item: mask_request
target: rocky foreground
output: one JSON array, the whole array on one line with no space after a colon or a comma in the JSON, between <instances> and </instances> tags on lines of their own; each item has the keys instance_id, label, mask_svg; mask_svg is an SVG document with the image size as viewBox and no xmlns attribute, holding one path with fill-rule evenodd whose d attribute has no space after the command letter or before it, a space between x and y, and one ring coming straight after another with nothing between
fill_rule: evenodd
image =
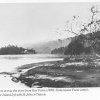
<instances>
[{"instance_id":1,"label":"rocky foreground","mask_svg":"<svg viewBox=\"0 0 100 100\"><path fill-rule=\"evenodd\" d=\"M11 73L12 81L16 82L22 82L20 83L24 84L29 87L36 87L40 88L44 87L59 88L76 87L99 87L100 85L100 58L97 56L91 55L87 55L89 56L70 56L66 57L63 61L57 61L47 62L32 64L23 65L23 66L17 68L17 72L15 73Z\"/></svg>"}]
</instances>

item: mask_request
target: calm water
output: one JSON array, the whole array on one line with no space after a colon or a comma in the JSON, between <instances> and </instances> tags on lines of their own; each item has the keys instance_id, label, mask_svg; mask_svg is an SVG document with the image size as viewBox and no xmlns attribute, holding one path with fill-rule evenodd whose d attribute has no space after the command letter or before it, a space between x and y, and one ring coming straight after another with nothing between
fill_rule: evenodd
<instances>
[{"instance_id":1,"label":"calm water","mask_svg":"<svg viewBox=\"0 0 100 100\"><path fill-rule=\"evenodd\" d=\"M42 62L47 61L53 61L62 60L63 58L63 56L59 55L44 54L34 54L30 55L0 55L0 72L9 72L13 71L16 67L27 64L34 63Z\"/></svg>"},{"instance_id":2,"label":"calm water","mask_svg":"<svg viewBox=\"0 0 100 100\"><path fill-rule=\"evenodd\" d=\"M62 60L63 58L63 56L59 55L52 55L48 54L50 55L44 54L35 54L33 55L0 55L0 72L10 72L15 71L16 67L27 64L34 63L42 62L47 61L53 61ZM16 83L12 81L11 82L11 77L8 75L6 75L0 74L0 89L9 89L7 90L12 89L16 89L23 88L21 89L25 89L29 88L27 87L23 84L19 82L20 83Z\"/></svg>"}]
</instances>

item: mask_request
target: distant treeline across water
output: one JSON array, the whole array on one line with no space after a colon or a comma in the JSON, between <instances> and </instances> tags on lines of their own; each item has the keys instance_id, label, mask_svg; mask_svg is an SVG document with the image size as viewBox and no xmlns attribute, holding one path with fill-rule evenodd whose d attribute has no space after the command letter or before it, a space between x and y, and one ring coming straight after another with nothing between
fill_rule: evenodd
<instances>
[{"instance_id":1,"label":"distant treeline across water","mask_svg":"<svg viewBox=\"0 0 100 100\"><path fill-rule=\"evenodd\" d=\"M4 55L13 54L36 54L36 51L33 49L25 49L25 48L12 45L7 45L9 46L1 47L0 50L0 55Z\"/></svg>"}]
</instances>

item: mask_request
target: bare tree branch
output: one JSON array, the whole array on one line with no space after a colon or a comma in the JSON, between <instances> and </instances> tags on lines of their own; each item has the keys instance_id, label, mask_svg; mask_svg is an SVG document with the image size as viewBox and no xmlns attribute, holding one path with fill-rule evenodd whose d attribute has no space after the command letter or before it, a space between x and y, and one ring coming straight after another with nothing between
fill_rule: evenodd
<instances>
[{"instance_id":1,"label":"bare tree branch","mask_svg":"<svg viewBox=\"0 0 100 100\"><path fill-rule=\"evenodd\" d=\"M76 35L80 35L79 34L71 30L72 31L68 30L64 30L67 31Z\"/></svg>"}]
</instances>

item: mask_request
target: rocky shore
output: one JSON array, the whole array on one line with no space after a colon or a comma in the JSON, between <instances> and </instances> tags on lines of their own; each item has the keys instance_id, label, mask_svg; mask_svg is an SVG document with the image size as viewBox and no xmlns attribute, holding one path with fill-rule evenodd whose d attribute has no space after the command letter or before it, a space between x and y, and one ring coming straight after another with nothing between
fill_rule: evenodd
<instances>
[{"instance_id":1,"label":"rocky shore","mask_svg":"<svg viewBox=\"0 0 100 100\"><path fill-rule=\"evenodd\" d=\"M20 82L28 87L33 88L35 87L40 88L45 87L56 88L60 88L77 87L99 87L100 85L100 58L96 56L90 55L86 56L70 56L66 57L63 61L54 61L38 63L33 64L29 64L18 67L17 66L17 71L15 73L11 73L10 76L12 77L12 81L17 83Z\"/></svg>"}]
</instances>

